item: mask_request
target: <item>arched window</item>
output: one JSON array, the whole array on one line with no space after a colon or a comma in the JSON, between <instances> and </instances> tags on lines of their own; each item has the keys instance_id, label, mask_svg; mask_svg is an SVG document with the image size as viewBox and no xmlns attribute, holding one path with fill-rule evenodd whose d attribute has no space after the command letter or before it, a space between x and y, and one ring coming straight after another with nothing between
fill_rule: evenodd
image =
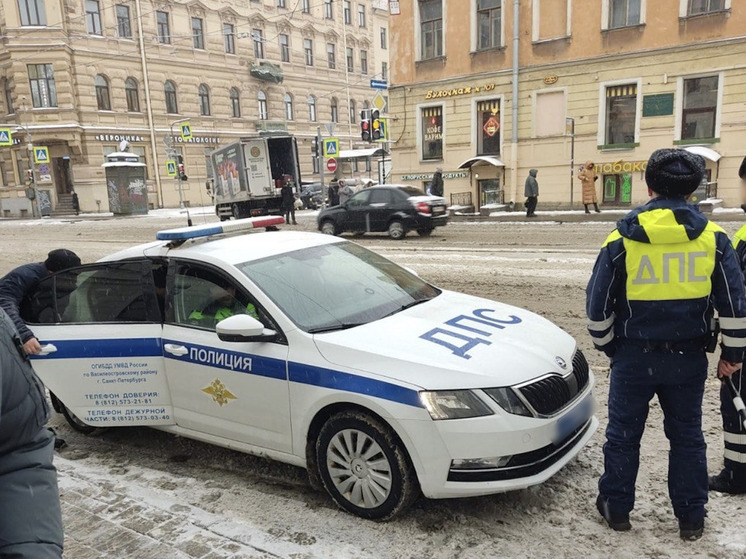
<instances>
[{"instance_id":1,"label":"arched window","mask_svg":"<svg viewBox=\"0 0 746 559\"><path fill-rule=\"evenodd\" d=\"M293 99L290 94L286 93L284 97L285 111L285 116L287 120L294 120L294 112Z\"/></svg>"},{"instance_id":2,"label":"arched window","mask_svg":"<svg viewBox=\"0 0 746 559\"><path fill-rule=\"evenodd\" d=\"M210 97L209 88L204 84L200 84L198 91L199 97L200 114L203 116L210 116L211 113L210 108Z\"/></svg>"},{"instance_id":3,"label":"arched window","mask_svg":"<svg viewBox=\"0 0 746 559\"><path fill-rule=\"evenodd\" d=\"M351 99L349 103L349 114L350 122L351 124L355 124L357 119L356 112L356 101Z\"/></svg>"},{"instance_id":4,"label":"arched window","mask_svg":"<svg viewBox=\"0 0 746 559\"><path fill-rule=\"evenodd\" d=\"M125 80L125 89L127 105L127 110L130 112L140 112L139 95L138 82L134 78L130 77Z\"/></svg>"},{"instance_id":5,"label":"arched window","mask_svg":"<svg viewBox=\"0 0 746 559\"><path fill-rule=\"evenodd\" d=\"M317 122L316 99L313 95L310 95L307 100L309 112L309 120L312 122Z\"/></svg>"},{"instance_id":6,"label":"arched window","mask_svg":"<svg viewBox=\"0 0 746 559\"><path fill-rule=\"evenodd\" d=\"M330 103L331 115L331 122L335 123L339 123L338 106L338 102L336 98L332 98Z\"/></svg>"},{"instance_id":7,"label":"arched window","mask_svg":"<svg viewBox=\"0 0 746 559\"><path fill-rule=\"evenodd\" d=\"M258 95L258 99L259 119L262 120L268 120L268 111L267 96L263 91L259 91Z\"/></svg>"},{"instance_id":8,"label":"arched window","mask_svg":"<svg viewBox=\"0 0 746 559\"><path fill-rule=\"evenodd\" d=\"M109 83L106 77L100 74L95 77L94 82L97 102L98 110L111 110L110 94L109 89Z\"/></svg>"},{"instance_id":9,"label":"arched window","mask_svg":"<svg viewBox=\"0 0 746 559\"><path fill-rule=\"evenodd\" d=\"M235 118L239 118L241 115L240 100L240 95L239 90L235 87L230 88L230 100L232 115Z\"/></svg>"},{"instance_id":10,"label":"arched window","mask_svg":"<svg viewBox=\"0 0 746 559\"><path fill-rule=\"evenodd\" d=\"M164 85L166 112L169 114L178 114L177 92L176 87L173 81L167 80Z\"/></svg>"},{"instance_id":11,"label":"arched window","mask_svg":"<svg viewBox=\"0 0 746 559\"><path fill-rule=\"evenodd\" d=\"M370 107L368 100L364 101L362 106L362 110L368 110Z\"/></svg>"}]
</instances>

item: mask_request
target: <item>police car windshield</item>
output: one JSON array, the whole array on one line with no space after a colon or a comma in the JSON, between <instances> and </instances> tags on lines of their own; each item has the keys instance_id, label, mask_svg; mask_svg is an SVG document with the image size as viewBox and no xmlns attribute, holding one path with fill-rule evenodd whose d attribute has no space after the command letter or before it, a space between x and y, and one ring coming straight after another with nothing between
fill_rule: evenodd
<instances>
[{"instance_id":1,"label":"police car windshield","mask_svg":"<svg viewBox=\"0 0 746 559\"><path fill-rule=\"evenodd\" d=\"M436 297L441 291L383 257L352 243L344 242L302 249L243 264L237 266L300 328L313 334L349 328L375 321Z\"/></svg>"}]
</instances>

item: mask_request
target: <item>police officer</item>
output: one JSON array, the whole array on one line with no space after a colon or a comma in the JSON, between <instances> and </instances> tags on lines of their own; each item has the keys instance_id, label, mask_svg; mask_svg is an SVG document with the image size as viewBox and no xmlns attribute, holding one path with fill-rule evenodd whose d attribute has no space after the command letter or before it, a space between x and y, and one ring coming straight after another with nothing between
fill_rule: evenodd
<instances>
[{"instance_id":1,"label":"police officer","mask_svg":"<svg viewBox=\"0 0 746 559\"><path fill-rule=\"evenodd\" d=\"M639 447L652 397L657 396L664 415L665 433L670 443L668 483L669 493L683 540L695 540L702 536L708 491L706 447L701 427L702 403L708 364L705 349L711 337L713 306L718 311L723 329L720 373L731 374L743 359L746 340L746 292L737 257L725 232L688 204L685 199L694 192L705 174L704 159L682 150L665 149L654 152L647 165L646 180L652 200L624 217L602 247L587 289L588 327L596 347L612 358L604 464L605 470L599 482L598 510L612 530L625 531L632 528L628 517L634 506L636 477L639 465Z\"/></svg>"},{"instance_id":2,"label":"police officer","mask_svg":"<svg viewBox=\"0 0 746 559\"><path fill-rule=\"evenodd\" d=\"M215 327L217 323L225 319L238 314L246 314L258 320L259 318L255 305L250 302L244 307L236 297L236 288L228 283L224 282L219 285L214 283L211 288L211 295L213 299L205 308L193 311L188 318L189 322L195 325L211 328Z\"/></svg>"},{"instance_id":3,"label":"police officer","mask_svg":"<svg viewBox=\"0 0 746 559\"><path fill-rule=\"evenodd\" d=\"M718 492L734 494L746 494L746 433L738 413L733 403L731 394L727 386L723 385L721 389L721 410L723 421L725 449L724 467L718 475L710 477L709 484L710 489ZM746 274L746 224L735 235L735 249L741 264L742 269ZM739 390L743 390L743 374L740 370L732 376L735 385ZM739 170L739 175L743 183L744 190L746 190L746 157Z\"/></svg>"},{"instance_id":4,"label":"police officer","mask_svg":"<svg viewBox=\"0 0 746 559\"><path fill-rule=\"evenodd\" d=\"M56 472L52 462L54 436L45 426L49 416L43 387L29 363L14 324L0 308L0 557L18 559L58 559L62 558L63 532Z\"/></svg>"}]
</instances>

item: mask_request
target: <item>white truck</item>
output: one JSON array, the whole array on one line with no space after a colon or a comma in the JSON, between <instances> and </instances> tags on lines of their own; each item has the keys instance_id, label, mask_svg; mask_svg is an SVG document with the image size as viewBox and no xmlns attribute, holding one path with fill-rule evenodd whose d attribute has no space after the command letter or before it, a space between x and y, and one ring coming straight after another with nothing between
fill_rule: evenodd
<instances>
[{"instance_id":1,"label":"white truck","mask_svg":"<svg viewBox=\"0 0 746 559\"><path fill-rule=\"evenodd\" d=\"M233 217L237 219L265 215L278 215L282 214L281 203L281 188L284 182L290 182L295 193L301 182L301 176L296 137L290 135L265 135L245 138L212 152L210 158L213 170L216 213L222 221Z\"/></svg>"}]
</instances>

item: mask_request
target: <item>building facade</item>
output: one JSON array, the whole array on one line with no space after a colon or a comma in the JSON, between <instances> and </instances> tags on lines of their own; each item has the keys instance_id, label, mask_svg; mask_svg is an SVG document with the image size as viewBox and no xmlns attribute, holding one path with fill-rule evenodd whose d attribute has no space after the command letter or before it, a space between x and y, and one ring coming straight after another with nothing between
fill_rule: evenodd
<instances>
[{"instance_id":1,"label":"building facade","mask_svg":"<svg viewBox=\"0 0 746 559\"><path fill-rule=\"evenodd\" d=\"M312 180L319 171L311 156L311 143L319 126L327 135L325 123L334 123L335 132L346 149L357 147L359 113L373 98L370 81L388 71L388 3L382 0L0 0L0 127L12 128L14 145L0 148L0 203L5 216L31 213L26 194L29 160L28 143L49 148L49 163L35 165L38 188L48 192L52 206L62 203L74 187L84 212L109 211L103 163L107 154L117 151L124 139L146 165L150 207L176 206L180 201L175 180L166 173L166 147L173 123L188 118L194 138L183 142L177 130L175 148L182 156L188 181L183 185L184 202L191 205L211 204L205 185L212 172L205 156L218 146L257 133L286 131L297 136L304 180ZM342 172L368 174L367 170L348 165Z\"/></svg>"},{"instance_id":2,"label":"building facade","mask_svg":"<svg viewBox=\"0 0 746 559\"><path fill-rule=\"evenodd\" d=\"M628 206L648 199L643 170L651 152L662 147L682 147L702 154L707 162L710 194L735 207L741 204L737 169L746 152L746 3L725 0L620 0L418 0L400 3L400 13L391 16L393 52L390 103L398 118L392 124L394 180L425 184L439 166L443 169L446 195L453 205L480 207L512 202L522 207L524 180L531 168L539 169L540 203L559 207L581 202L580 182L574 178L581 163L592 161L597 165L599 199L605 206Z\"/></svg>"}]
</instances>

